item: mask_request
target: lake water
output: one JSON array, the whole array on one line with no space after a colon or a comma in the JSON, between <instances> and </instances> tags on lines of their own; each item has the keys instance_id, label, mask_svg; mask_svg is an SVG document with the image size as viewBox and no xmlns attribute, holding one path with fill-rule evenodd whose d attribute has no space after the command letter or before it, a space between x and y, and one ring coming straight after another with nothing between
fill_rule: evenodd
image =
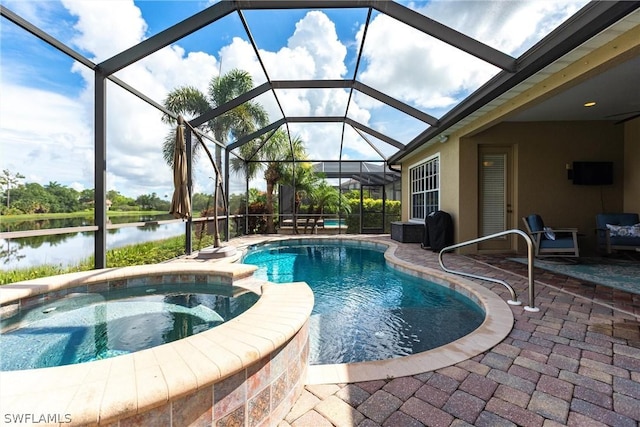
<instances>
[{"instance_id":1,"label":"lake water","mask_svg":"<svg viewBox=\"0 0 640 427\"><path fill-rule=\"evenodd\" d=\"M0 270L9 270L48 264L61 265L65 266L74 264L94 254L94 232L79 232L59 235L55 235L9 239L0 239ZM182 221L177 223L148 225L144 227L132 227L108 230L107 238L107 249L112 249L133 244L164 239L181 235L185 233L185 225ZM11 231L55 228L85 225L92 225L92 221L80 218L63 220L27 221L11 225ZM164 220L172 217L137 217L128 217L113 218L112 222L124 223L142 221ZM9 231L3 227L3 231Z\"/></svg>"}]
</instances>

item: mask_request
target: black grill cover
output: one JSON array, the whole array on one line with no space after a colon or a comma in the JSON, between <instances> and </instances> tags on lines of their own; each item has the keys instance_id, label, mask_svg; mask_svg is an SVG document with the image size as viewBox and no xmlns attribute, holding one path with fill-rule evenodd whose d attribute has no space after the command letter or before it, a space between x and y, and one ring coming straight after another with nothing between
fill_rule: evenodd
<instances>
[{"instance_id":1,"label":"black grill cover","mask_svg":"<svg viewBox=\"0 0 640 427\"><path fill-rule=\"evenodd\" d=\"M425 229L423 247L430 247L433 252L438 252L445 247L453 244L454 237L453 232L453 222L450 214L443 211L435 211L426 216L425 223Z\"/></svg>"}]
</instances>

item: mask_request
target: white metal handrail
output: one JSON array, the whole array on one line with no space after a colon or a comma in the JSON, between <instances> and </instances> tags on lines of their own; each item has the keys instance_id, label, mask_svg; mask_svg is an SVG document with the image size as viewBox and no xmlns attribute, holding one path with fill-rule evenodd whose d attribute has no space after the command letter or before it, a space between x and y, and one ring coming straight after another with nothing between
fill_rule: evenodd
<instances>
[{"instance_id":1,"label":"white metal handrail","mask_svg":"<svg viewBox=\"0 0 640 427\"><path fill-rule=\"evenodd\" d=\"M441 267L445 272L487 281L500 284L504 286L509 290L512 299L507 301L510 305L521 305L517 298L515 291L508 283L502 280L449 269L445 267L442 257L444 253L466 246L510 234L517 234L523 237L527 243L528 255L528 287L529 305L524 307L525 311L536 312L540 310L535 306L534 285L534 257L533 242L527 234L518 229L511 229L463 242L443 248L439 253L438 259Z\"/></svg>"}]
</instances>

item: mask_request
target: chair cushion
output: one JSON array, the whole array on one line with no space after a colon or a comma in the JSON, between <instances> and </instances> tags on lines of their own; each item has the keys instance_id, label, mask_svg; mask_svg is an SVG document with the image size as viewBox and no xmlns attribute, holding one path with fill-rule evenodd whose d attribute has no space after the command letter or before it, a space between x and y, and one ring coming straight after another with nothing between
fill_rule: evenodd
<instances>
[{"instance_id":1,"label":"chair cushion","mask_svg":"<svg viewBox=\"0 0 640 427\"><path fill-rule=\"evenodd\" d=\"M536 214L532 214L527 217L527 221L532 232L536 232L543 231L544 229L544 224L542 219L540 215Z\"/></svg>"},{"instance_id":2,"label":"chair cushion","mask_svg":"<svg viewBox=\"0 0 640 427\"><path fill-rule=\"evenodd\" d=\"M606 226L609 230L611 237L633 237L640 238L640 224L630 225L628 226L624 225L620 225L606 224Z\"/></svg>"},{"instance_id":3,"label":"chair cushion","mask_svg":"<svg viewBox=\"0 0 640 427\"><path fill-rule=\"evenodd\" d=\"M618 236L610 238L610 244L613 246L628 246L631 248L636 247L640 247L640 237Z\"/></svg>"},{"instance_id":4,"label":"chair cushion","mask_svg":"<svg viewBox=\"0 0 640 427\"><path fill-rule=\"evenodd\" d=\"M554 240L540 240L540 249L561 249L574 250L574 243L572 238L557 238Z\"/></svg>"}]
</instances>

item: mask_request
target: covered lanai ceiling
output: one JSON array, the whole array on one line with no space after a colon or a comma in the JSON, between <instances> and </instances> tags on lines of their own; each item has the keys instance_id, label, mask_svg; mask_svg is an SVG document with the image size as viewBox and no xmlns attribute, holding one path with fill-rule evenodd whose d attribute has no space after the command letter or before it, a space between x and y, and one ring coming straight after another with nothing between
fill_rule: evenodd
<instances>
[{"instance_id":1,"label":"covered lanai ceiling","mask_svg":"<svg viewBox=\"0 0 640 427\"><path fill-rule=\"evenodd\" d=\"M603 44L617 34L610 29L638 8L638 2L568 2L561 7L536 9L536 13L550 14L543 24L532 28L525 38L512 25L525 25L527 21L508 23L502 21L505 10L519 6L519 2L403 2L368 0L259 1L220 1L190 16L176 16L176 23L150 33L145 40L102 60L90 61L3 7L2 15L57 47L78 61L162 111L161 100L150 95L147 87L136 80L132 66L151 64L167 53L165 49L182 43L210 52L219 48L217 71L223 74L233 68L247 70L253 77L255 86L250 92L199 117L188 117L192 125L197 126L247 101L259 102L269 113L270 125L238 140L226 141L227 148L238 156L238 147L254 138L267 136L275 129L282 128L304 140L312 161L352 160L373 161L386 160L397 161L407 151L450 132L483 109L492 108L530 85L541 71L558 66L566 56L580 57L579 47L598 34L612 33L597 43ZM480 14L487 19L483 28L473 22ZM631 91L614 91L619 98ZM312 32L324 35L319 38L307 37ZM284 17L295 14L295 21ZM629 21L637 25L637 16Z\"/></svg>"}]
</instances>

